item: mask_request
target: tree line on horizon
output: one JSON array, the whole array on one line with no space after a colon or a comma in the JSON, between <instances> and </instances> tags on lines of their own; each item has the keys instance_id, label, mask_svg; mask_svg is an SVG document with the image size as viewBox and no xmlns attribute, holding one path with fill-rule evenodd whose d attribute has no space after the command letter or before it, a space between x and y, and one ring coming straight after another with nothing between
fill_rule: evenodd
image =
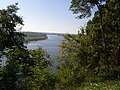
<instances>
[{"instance_id":1,"label":"tree line on horizon","mask_svg":"<svg viewBox=\"0 0 120 90\"><path fill-rule=\"evenodd\" d=\"M0 68L0 90L84 90L89 89L98 90L105 90L109 89L118 90L120 89L120 81L119 83L120 77L120 10L120 0L72 0L71 3L70 10L75 14L81 14L76 18L80 19L90 17L92 14L92 9L97 7L97 11L95 13L93 18L86 23L88 24L84 27L81 27L77 35L72 35L68 34L64 36L65 39L61 45L61 48L57 59L58 69L56 72L52 72L51 67L50 69L51 64L49 56L43 49L39 48L35 50L28 50L24 45L24 34L16 30L16 26L20 26L24 25L23 22L22 17L17 15L17 11L20 9L17 7L17 3L9 6L5 9L0 10L0 57L6 56L7 61L5 66Z\"/></svg>"}]
</instances>

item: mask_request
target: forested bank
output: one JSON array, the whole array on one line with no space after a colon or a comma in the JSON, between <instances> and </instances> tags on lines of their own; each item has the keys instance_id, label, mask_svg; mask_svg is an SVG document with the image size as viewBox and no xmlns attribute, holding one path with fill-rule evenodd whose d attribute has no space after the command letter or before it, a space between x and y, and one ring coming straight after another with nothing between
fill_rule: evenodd
<instances>
[{"instance_id":1,"label":"forested bank","mask_svg":"<svg viewBox=\"0 0 120 90\"><path fill-rule=\"evenodd\" d=\"M17 3L9 6L5 9L0 10L0 57L5 56L7 57L6 66L0 68L0 90L91 90L119 90L120 88L120 31L120 0L95 0L97 1L92 0L72 0L71 4L70 9L75 14L79 14L78 19L90 17L92 13L91 11L95 6L97 9L93 18L87 22L87 26L83 27L82 26L77 35L71 35L69 34L65 35L65 41L61 44L61 48L60 52L58 56L58 68L57 72L51 72L51 67L50 69L51 64L49 61L49 55L44 51L40 48L33 50L28 50L24 45L25 40L24 38L24 34L16 30L16 27L24 25L23 22L22 17L18 16L17 13L18 10Z\"/></svg>"},{"instance_id":2,"label":"forested bank","mask_svg":"<svg viewBox=\"0 0 120 90\"><path fill-rule=\"evenodd\" d=\"M44 40L48 38L46 34L45 33L33 32L21 32L25 34L25 42L34 41L40 40Z\"/></svg>"}]
</instances>

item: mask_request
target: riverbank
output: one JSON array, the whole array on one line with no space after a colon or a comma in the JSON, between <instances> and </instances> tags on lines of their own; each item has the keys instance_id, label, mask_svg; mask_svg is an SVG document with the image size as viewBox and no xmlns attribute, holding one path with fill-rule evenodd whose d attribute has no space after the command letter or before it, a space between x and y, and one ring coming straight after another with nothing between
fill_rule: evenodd
<instances>
[{"instance_id":1,"label":"riverbank","mask_svg":"<svg viewBox=\"0 0 120 90\"><path fill-rule=\"evenodd\" d=\"M25 42L34 41L40 40L44 40L48 38L46 34L44 33L32 32L22 32L26 35L25 40Z\"/></svg>"}]
</instances>

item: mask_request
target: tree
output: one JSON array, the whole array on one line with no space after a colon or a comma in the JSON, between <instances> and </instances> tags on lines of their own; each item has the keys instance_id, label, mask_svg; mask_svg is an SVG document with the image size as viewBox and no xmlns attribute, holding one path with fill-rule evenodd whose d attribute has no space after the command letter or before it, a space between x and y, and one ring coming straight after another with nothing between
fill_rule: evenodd
<instances>
[{"instance_id":1,"label":"tree","mask_svg":"<svg viewBox=\"0 0 120 90\"><path fill-rule=\"evenodd\" d=\"M102 8L102 17L103 15L102 19L104 22L102 24L105 30L104 32L105 38L105 50L104 47L101 53L100 56L102 56L102 60L99 60L100 63L102 61L103 66L102 64L103 67L104 65L106 70L105 70L109 75L112 70L112 74L113 73L115 69L113 71L113 68L117 68L116 69L119 67L116 65L115 66L115 62L117 62L119 65L119 61L118 57L116 60L116 55L117 57L119 56L118 51L119 53L119 30L120 32L119 27L120 27L119 24L120 20L119 22L118 20L120 17L118 13L119 13L119 11L118 2L116 2L115 0L109 1L105 4L105 6L107 8ZM92 43L98 45L96 46L101 46L101 44L100 44L101 42L102 43L100 40L103 38L101 33L103 32L101 31L99 29L101 25L98 24L100 19L100 15L99 12L96 12L92 20L92 23L91 20L88 24L87 29L91 29L90 28L94 30L91 30L95 33L93 34L96 34L93 40L94 40L94 43ZM98 52L101 50L96 51ZM93 28L96 27L96 29ZM99 40L100 42L98 44ZM103 53L105 54L101 55ZM117 66L118 67L114 67L116 66ZM99 39L98 37L99 35ZM114 65L113 63L114 61ZM98 32L99 31L99 34Z\"/></svg>"},{"instance_id":2,"label":"tree","mask_svg":"<svg viewBox=\"0 0 120 90\"><path fill-rule=\"evenodd\" d=\"M6 65L0 68L0 90L52 90L54 89L55 81L55 76L51 71L50 67L51 63L50 64L48 55L49 56L43 49L39 48L35 50L28 50L24 45L24 34L21 33L16 30L17 26L19 26L23 25L23 22L22 17L21 17L16 14L18 9L20 9L17 7L17 3L7 7L7 9L4 9L0 10L0 32L0 58L3 54L6 58Z\"/></svg>"},{"instance_id":3,"label":"tree","mask_svg":"<svg viewBox=\"0 0 120 90\"><path fill-rule=\"evenodd\" d=\"M23 86L21 84L23 79L23 75L26 74L22 72L26 70L25 69L24 67L28 67L24 65L28 64L24 62L28 62L29 59L30 61L29 53L28 51L24 49L20 49L17 47L12 47L12 49L7 49L5 53L6 57L6 65L3 67L2 68L3 70L1 76L0 84L1 90L21 90L19 89Z\"/></svg>"},{"instance_id":4,"label":"tree","mask_svg":"<svg viewBox=\"0 0 120 90\"><path fill-rule=\"evenodd\" d=\"M108 33L114 36L113 33L114 32L115 33L114 31L112 32L109 32L109 30L117 30L117 34L116 35L118 36L117 39L118 40L117 44L118 46L117 46L115 46L119 48L119 47L118 43L119 45L119 36L118 34L120 30L119 29L120 25L119 27L120 24L119 23L120 20L118 19L120 18L119 11L120 7L119 6L120 1L116 0L72 0L70 10L74 11L72 12L76 14L80 13L80 17L79 15L78 18L83 18L91 16L92 10L95 6L98 8L97 14L99 17L99 19L97 20L99 24L99 27L101 31L100 34L103 36L101 37L102 43L101 41L102 45L102 49L103 49L102 51L104 54L102 58L103 58L107 65L108 70L107 72L109 73L110 64L109 57L108 58L110 51L109 53L110 49L109 51L108 46L110 46L110 44L109 44L111 40L110 41L110 37L108 41L108 35L107 35ZM114 19L109 17L109 16L114 17ZM113 40L112 38L114 37L111 37L112 41ZM114 23L115 21L116 23L116 24ZM117 50L118 52L120 51L118 50Z\"/></svg>"},{"instance_id":5,"label":"tree","mask_svg":"<svg viewBox=\"0 0 120 90\"><path fill-rule=\"evenodd\" d=\"M102 42L103 46L102 44L103 48L103 51L105 55L105 57L104 57L107 62L108 62L108 59L106 51L106 42L105 29L103 23L103 11L102 13L103 10L101 9L105 9L105 6L107 2L110 2L107 0L72 0L71 4L72 2L72 4L70 8L73 12L73 13L78 14L76 13L80 13L80 16L77 17L81 18L90 17L92 12L92 9L96 6L98 9L99 14L100 18L99 24L100 22L100 27L102 34L101 32L102 36ZM109 66L108 67L109 69Z\"/></svg>"},{"instance_id":6,"label":"tree","mask_svg":"<svg viewBox=\"0 0 120 90\"><path fill-rule=\"evenodd\" d=\"M101 12L100 7L106 5L104 3L108 0L72 0L70 8L71 12L72 10L74 14L81 14L77 17L79 18L82 19L80 18L90 17L92 13L92 9L96 7L94 6L97 6L99 10L99 12L100 10Z\"/></svg>"},{"instance_id":7,"label":"tree","mask_svg":"<svg viewBox=\"0 0 120 90\"><path fill-rule=\"evenodd\" d=\"M17 15L17 11L20 9L17 7L18 3L14 4L9 6L5 9L0 10L0 57L0 61L2 60L2 61L5 60L1 58L2 57L2 56L6 57L7 55L6 56L6 51L9 49L11 49L17 46L17 47L22 49L23 47L24 49L24 35L16 30L16 28L18 28L22 26L23 26L23 22L22 17ZM18 68L20 67L18 65L14 70L15 61L13 65L13 61L9 62L11 63L12 68L9 69L9 71L6 72L6 76L7 75L9 74L10 76L12 72L10 70L13 70L13 72L19 72ZM6 65L6 67L1 67L0 79L4 77L3 73L4 75L5 73L5 68L9 68L9 65ZM14 86L15 82L14 81L16 80L13 74L14 79L12 79L13 81L10 80L10 82L14 82L11 87L13 86L14 89L15 84ZM1 81L0 85L2 83ZM6 79L7 81L7 78ZM7 85L7 82L6 83ZM4 85L3 86L4 88ZM1 87L2 89L2 86Z\"/></svg>"},{"instance_id":8,"label":"tree","mask_svg":"<svg viewBox=\"0 0 120 90\"><path fill-rule=\"evenodd\" d=\"M24 26L23 22L22 17L17 15L18 14L16 14L19 9L17 6L19 4L17 3L9 6L5 9L0 10L0 51L2 51L6 49L7 48L12 48L12 46L18 46L20 48L24 47L23 44L24 46L23 42L24 44L24 35L16 30L16 28L18 28L22 26L23 24Z\"/></svg>"},{"instance_id":9,"label":"tree","mask_svg":"<svg viewBox=\"0 0 120 90\"><path fill-rule=\"evenodd\" d=\"M60 80L59 80L60 82L59 83L63 89L70 89L72 87L79 87L79 85L83 82L86 77L86 73L87 75L91 75L91 73L90 68L93 68L89 66L91 66L92 62L90 62L91 45L90 47L89 44L91 44L90 36L85 34L86 30L83 28L81 28L82 33L81 33L77 35L69 35L69 34L65 36L65 41L62 43L60 52L59 57L58 66L59 70L58 71L58 75ZM67 88L68 87L70 88Z\"/></svg>"},{"instance_id":10,"label":"tree","mask_svg":"<svg viewBox=\"0 0 120 90\"><path fill-rule=\"evenodd\" d=\"M52 73L50 68L51 64L49 59L50 59L48 54L43 50L41 48L37 48L39 49L33 50L28 51L30 52L31 58L29 62L31 62L27 68L28 69L26 74L24 74L25 76L24 75L25 79L25 82L23 82L23 86L24 84L26 89L24 90L53 90L55 88L55 84L56 80L55 80L56 78L54 74L55 73ZM26 65L25 66L26 68Z\"/></svg>"},{"instance_id":11,"label":"tree","mask_svg":"<svg viewBox=\"0 0 120 90\"><path fill-rule=\"evenodd\" d=\"M96 82L95 77L96 77L100 78L102 75L103 79L105 77L109 77L106 79L112 79L110 78L119 79L120 73L120 62L119 58L120 50L120 42L119 37L120 37L119 33L120 29L120 21L118 21L120 17L119 14L119 6L117 0L108 0L110 1L105 0L101 0L99 3L101 2L101 3L98 11L96 11L93 18L87 22L87 24L85 28L80 29L80 33L77 35L67 35L65 36L65 40L61 46L61 50L59 56L59 63L58 61L59 66L58 75L60 80L59 81L59 85L64 89L72 89L70 88L75 87L74 89L79 86L84 79L90 81L91 81L91 77L93 77L95 82ZM73 9L74 13L78 13L81 12L80 18L87 17L90 15L91 11L91 9L95 4L89 1L94 1L92 0L72 0L72 11ZM90 6L88 10L86 10L86 5ZM101 1L105 1L107 3L104 3ZM78 86L74 86L77 85L79 85ZM100 0L95 0L98 1ZM83 7L82 5L83 3ZM89 14L88 12L89 10ZM102 14L102 18L101 16ZM102 29L101 27L102 25Z\"/></svg>"},{"instance_id":12,"label":"tree","mask_svg":"<svg viewBox=\"0 0 120 90\"><path fill-rule=\"evenodd\" d=\"M55 76L51 71L50 67L50 63L49 58L46 52L40 48L39 48L35 50L31 50L29 51L24 49L20 49L16 47L13 48L8 50L6 53L7 62L6 66L4 66L0 83L1 90L45 90L53 90L55 85Z\"/></svg>"}]
</instances>

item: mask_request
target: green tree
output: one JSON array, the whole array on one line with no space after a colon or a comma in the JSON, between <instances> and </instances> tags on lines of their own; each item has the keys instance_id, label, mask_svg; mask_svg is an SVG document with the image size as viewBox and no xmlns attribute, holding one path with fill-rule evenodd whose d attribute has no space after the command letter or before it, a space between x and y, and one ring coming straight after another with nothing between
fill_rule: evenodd
<instances>
[{"instance_id":1,"label":"green tree","mask_svg":"<svg viewBox=\"0 0 120 90\"><path fill-rule=\"evenodd\" d=\"M22 50L23 47L24 49L24 35L16 30L17 27L19 30L19 27L23 26L23 22L22 17L17 15L17 11L20 9L17 7L18 3L14 4L9 6L5 9L0 10L0 59L2 59L2 61L6 59L1 58L2 56L5 57L7 56L6 53L7 50L10 49L14 48L16 46ZM13 70L14 74L16 74L14 73L20 71L18 70L19 66L14 69L15 63L14 61L9 62L11 63L12 66L13 64L12 68L9 69L9 71L5 72L7 70L4 69L9 68L10 65L6 65L6 67L1 67L0 78L1 79L5 76L4 74L6 73L7 76L8 74L11 75L12 71L10 71L10 69ZM14 79L13 77L13 80L12 78L10 79L9 77L10 81L11 82L6 81L6 83L9 82L7 83L13 82L15 83L12 83L11 88L13 85L13 89L14 88L16 79L15 80L16 76L15 78L13 74ZM4 82L0 82L0 85L3 85L3 89L4 87L5 86L2 83ZM6 79L7 81L7 78ZM8 86L9 88L9 85ZM1 87L2 89L2 86ZM7 86L6 87L7 89Z\"/></svg>"},{"instance_id":2,"label":"green tree","mask_svg":"<svg viewBox=\"0 0 120 90\"><path fill-rule=\"evenodd\" d=\"M100 40L98 40L101 44L96 43L96 45L99 45L102 49L100 49L100 51L102 50L102 53L104 53L102 56L102 58L104 62L105 64L106 62L107 68L106 66L107 70L107 71L109 75L110 69L109 71L111 64L110 66L111 61L109 56L110 54L110 50L114 52L114 56L116 51L117 51L116 55L118 55L119 52L119 48L120 48L118 44L119 44L119 34L120 22L119 17L120 19L119 11L120 7L119 6L120 1L116 0L95 0L97 1L91 0L72 0L70 10L71 10L76 14L80 13L80 16L77 17L82 18L83 18L91 16L92 10L95 6L99 9L98 10L95 15L93 21L91 23L91 27L89 28L94 28L94 27L96 28L96 27L100 29L102 31L99 31L99 35L95 35L99 37L100 35ZM119 62L119 59L115 60L115 58L113 61ZM94 34L95 33L97 33L97 31L95 32L92 30ZM113 40L114 42L116 46L113 45ZM88 29L87 32L90 32ZM113 38L117 37L116 38L116 39ZM95 40L95 39L96 38L92 39ZM102 41L102 42L100 41L101 39ZM101 46L102 43L102 48ZM114 48L117 47L116 49ZM88 25L87 27L89 27ZM97 30L99 29L97 29L95 29ZM94 42L93 44L95 44ZM120 56L116 56L118 57ZM98 23L100 24L97 24ZM97 25L99 26L96 26ZM97 41L97 38L96 39Z\"/></svg>"},{"instance_id":3,"label":"green tree","mask_svg":"<svg viewBox=\"0 0 120 90\"><path fill-rule=\"evenodd\" d=\"M100 7L106 5L104 3L108 0L72 0L71 3L70 10L73 11L74 14L81 14L77 17L81 19L82 18L90 17L92 13L92 9L96 7L96 5L99 10L100 11L101 11Z\"/></svg>"},{"instance_id":4,"label":"green tree","mask_svg":"<svg viewBox=\"0 0 120 90\"><path fill-rule=\"evenodd\" d=\"M113 76L111 77L115 79L120 79L118 78L120 75L119 57L120 51L120 42L119 38L120 24L119 17L120 19L119 12L119 0L117 3L117 0L95 0L99 2L99 3L94 2L92 3L93 0L72 0L71 11L72 9L75 14L81 13L80 14L79 18L82 18L90 16L91 12L91 10L95 5L99 4L99 10L95 12L93 19L88 21L88 22L85 28L80 29L79 34L77 35L67 35L65 36L65 40L61 46L61 50L59 56L59 60L58 64L59 64L58 76L60 80L59 81L59 87L67 90L68 89L73 90L71 89L75 89L80 86L82 81L86 80L91 81L91 78L89 77L106 77L106 75L109 79L111 78L107 76Z\"/></svg>"},{"instance_id":5,"label":"green tree","mask_svg":"<svg viewBox=\"0 0 120 90\"><path fill-rule=\"evenodd\" d=\"M19 9L17 6L17 3L7 7L7 9L4 9L0 10L0 57L3 56L7 57L6 58L6 65L0 68L0 90L52 90L54 89L55 81L55 76L51 71L50 67L51 63L50 64L48 55L49 56L45 51L40 48L39 48L35 50L27 50L27 49L24 45L24 34L21 33L16 30L16 28L18 28L22 26L23 25L23 21L21 17L16 14Z\"/></svg>"},{"instance_id":6,"label":"green tree","mask_svg":"<svg viewBox=\"0 0 120 90\"><path fill-rule=\"evenodd\" d=\"M90 69L91 63L90 58L91 46L89 46L91 42L90 37L91 36L86 35L85 32L86 32L84 28L81 28L81 33L77 35L69 35L69 34L65 36L65 40L61 46L60 54L59 55L58 68L59 68L58 72L58 76L60 80L59 84L61 85L61 88L65 88L70 87L68 88L75 87L79 87L79 86L84 80L86 76L86 74L89 75L91 75Z\"/></svg>"},{"instance_id":7,"label":"green tree","mask_svg":"<svg viewBox=\"0 0 120 90\"><path fill-rule=\"evenodd\" d=\"M54 89L55 81L55 77L54 73L51 72L49 58L46 52L40 48L39 48L35 50L31 50L29 51L24 49L20 49L16 47L13 48L8 50L6 53L7 62L6 66L4 66L1 79L0 81L1 89L4 90L52 90Z\"/></svg>"},{"instance_id":8,"label":"green tree","mask_svg":"<svg viewBox=\"0 0 120 90\"><path fill-rule=\"evenodd\" d=\"M99 25L100 16L98 12L95 13L97 14L95 14L93 19L91 20L93 21L89 21L87 25L87 29L89 29L86 31L91 32L89 31L91 28L94 38L93 37L94 42L93 45L95 45L95 44L99 47L100 45L101 49L99 48L97 51L101 57L102 59L98 61L103 64L99 65L103 67L104 67L104 71L105 71L109 74L112 70L112 74L114 71L116 67L116 70L119 66L119 59L116 57L119 57L119 47L120 49L119 45L120 41L119 43L119 34L120 28L119 30L120 26L119 25L120 21L118 21L120 17L118 13L119 13L119 11L118 2L117 2L115 0L107 2L105 6L108 8L102 8L102 14L103 18L102 18L104 22L102 23L104 27L105 31L104 32L106 43L105 41L106 45L106 49L102 48L102 31L100 31L100 23ZM101 51L103 52L100 52Z\"/></svg>"},{"instance_id":9,"label":"green tree","mask_svg":"<svg viewBox=\"0 0 120 90\"><path fill-rule=\"evenodd\" d=\"M23 21L21 16L19 16L16 14L19 9L17 6L18 3L14 4L9 6L5 9L0 10L0 51L2 51L6 49L7 48L11 48L13 46L17 46L21 48L22 46L23 48L24 39L23 35L24 37L24 35L16 30L16 28L20 29L19 26L20 28L23 24Z\"/></svg>"},{"instance_id":10,"label":"green tree","mask_svg":"<svg viewBox=\"0 0 120 90\"><path fill-rule=\"evenodd\" d=\"M22 87L21 85L23 78L24 73L25 75L24 71L25 73L25 68L23 67L27 67L25 62L28 62L29 58L30 59L28 55L29 55L29 52L28 51L24 49L20 49L17 47L12 47L12 49L11 49L6 50L5 54L6 56L6 65L3 67L2 68L3 70L1 76L0 84L1 90L20 90L21 86Z\"/></svg>"},{"instance_id":11,"label":"green tree","mask_svg":"<svg viewBox=\"0 0 120 90\"><path fill-rule=\"evenodd\" d=\"M55 77L54 73L52 73L50 68L51 64L49 59L50 59L48 54L43 50L41 48L37 48L39 49L33 50L28 51L30 52L31 58L30 62L32 62L31 65L30 64L27 68L28 70L26 71L28 71L26 75L25 73L25 82L23 82L23 86L24 84L26 89L24 90L53 90L55 85Z\"/></svg>"},{"instance_id":12,"label":"green tree","mask_svg":"<svg viewBox=\"0 0 120 90\"><path fill-rule=\"evenodd\" d=\"M102 43L101 41L102 45L102 49L103 49L102 51L104 54L102 58L104 59L107 65L107 69L108 71L106 72L110 73L109 72L110 65L109 65L111 61L109 61L109 57L108 57L110 53L108 48L111 44L110 43L111 41L109 36L115 36L117 36L117 40L118 40L116 44L119 49L119 44L118 46L119 40L119 32L120 22L119 17L120 19L119 10L120 9L119 4L120 2L117 0L95 0L97 1L91 0L72 0L70 10L71 10L76 14L80 13L80 16L77 17L82 18L83 18L91 16L92 10L95 6L98 8L97 14L95 15L98 15L98 20L96 19L98 22L94 21L95 24L99 23L99 24L98 28L99 27L101 31L99 34L101 34L102 38L101 36ZM112 41L113 39L114 38L116 37L111 37ZM109 31L113 30L112 31L112 32ZM114 33L114 35L113 35L113 31ZM117 32L115 32L116 30ZM118 49L117 51L119 51ZM116 33L116 35L115 34Z\"/></svg>"}]
</instances>

